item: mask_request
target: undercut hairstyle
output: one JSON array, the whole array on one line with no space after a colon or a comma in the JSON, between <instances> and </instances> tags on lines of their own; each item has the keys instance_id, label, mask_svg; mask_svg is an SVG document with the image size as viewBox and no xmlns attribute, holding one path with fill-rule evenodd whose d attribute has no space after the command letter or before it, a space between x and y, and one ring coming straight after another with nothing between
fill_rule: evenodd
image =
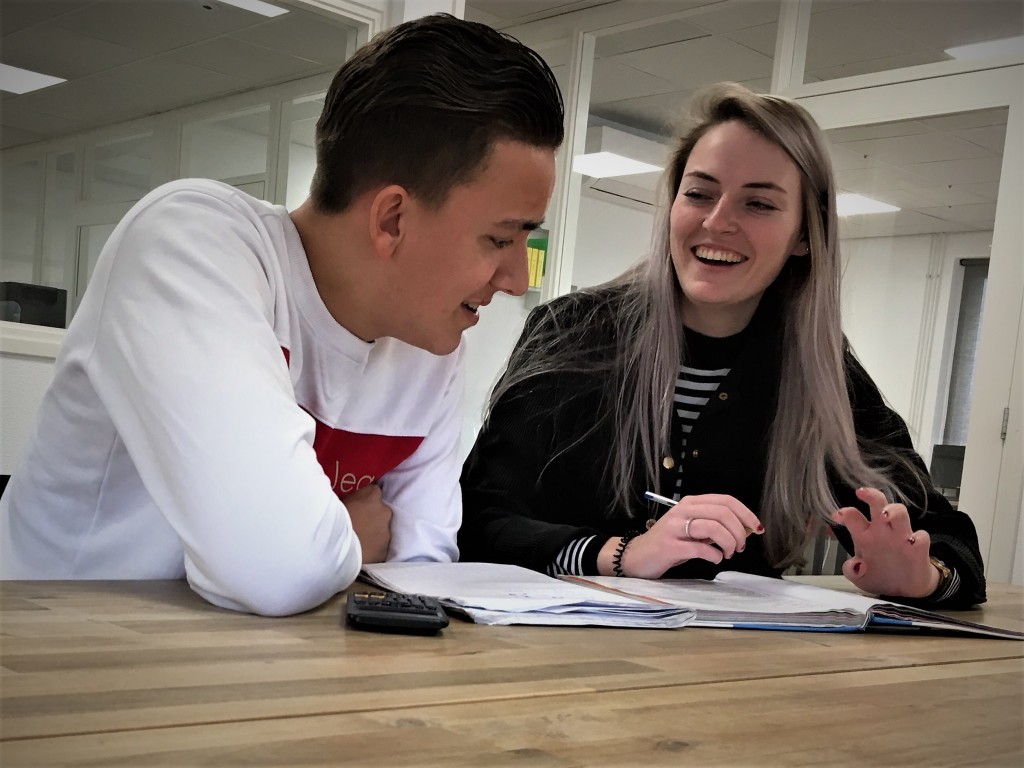
<instances>
[{"instance_id":1,"label":"undercut hairstyle","mask_svg":"<svg viewBox=\"0 0 1024 768\"><path fill-rule=\"evenodd\" d=\"M357 197L376 187L397 184L434 209L443 205L452 187L469 182L483 169L494 142L505 140L555 150L563 142L563 101L552 71L538 54L510 36L482 24L460 20L448 14L437 14L410 21L380 34L340 67L330 86L315 134L317 164L311 188L311 199L318 212L336 214L347 209Z\"/></svg>"}]
</instances>

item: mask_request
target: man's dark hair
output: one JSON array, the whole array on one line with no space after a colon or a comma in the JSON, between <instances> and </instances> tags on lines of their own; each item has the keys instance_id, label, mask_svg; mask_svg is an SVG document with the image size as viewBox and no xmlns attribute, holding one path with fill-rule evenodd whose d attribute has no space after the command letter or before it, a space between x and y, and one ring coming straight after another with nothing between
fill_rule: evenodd
<instances>
[{"instance_id":1,"label":"man's dark hair","mask_svg":"<svg viewBox=\"0 0 1024 768\"><path fill-rule=\"evenodd\" d=\"M449 14L437 14L410 21L378 35L340 68L333 80L316 127L316 168L310 194L316 208L323 213L341 213L360 195L377 185L399 184L428 205L441 207L453 186L470 181L496 141L511 140L538 147L558 148L563 138L563 102L554 75L541 57L518 41L483 24L459 20Z\"/></svg>"}]
</instances>

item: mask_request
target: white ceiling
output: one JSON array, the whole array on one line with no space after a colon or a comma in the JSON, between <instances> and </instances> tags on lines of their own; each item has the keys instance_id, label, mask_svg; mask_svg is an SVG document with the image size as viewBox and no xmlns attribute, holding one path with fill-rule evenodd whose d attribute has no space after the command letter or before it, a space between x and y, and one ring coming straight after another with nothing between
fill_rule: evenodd
<instances>
[{"instance_id":1,"label":"white ceiling","mask_svg":"<svg viewBox=\"0 0 1024 768\"><path fill-rule=\"evenodd\" d=\"M467 17L502 29L544 40L571 28L571 18L592 17L599 11L613 23L658 17L706 5L708 9L682 19L668 20L598 38L591 101L592 115L666 136L698 87L723 80L741 81L756 91L766 91L770 84L780 4L778 0L747 0L723 6L714 0L467 0ZM808 82L948 60L944 48L1024 34L1024 3L1019 0L813 0L806 65ZM565 35L538 48L562 83L568 75L569 37ZM538 30L545 26L554 31L549 36Z\"/></svg>"},{"instance_id":2,"label":"white ceiling","mask_svg":"<svg viewBox=\"0 0 1024 768\"><path fill-rule=\"evenodd\" d=\"M847 217L842 220L842 233L848 237L861 237L989 230L993 228L1008 109L1000 108L912 121L904 121L828 131L839 191L857 193L900 207L900 212Z\"/></svg>"},{"instance_id":3,"label":"white ceiling","mask_svg":"<svg viewBox=\"0 0 1024 768\"><path fill-rule=\"evenodd\" d=\"M277 4L289 8L289 13L270 18L211 0L0 0L0 63L65 78L68 82L23 95L0 92L0 148L20 145L148 115L271 84L335 70L345 58L352 28L312 11L277 0Z\"/></svg>"},{"instance_id":4,"label":"white ceiling","mask_svg":"<svg viewBox=\"0 0 1024 768\"><path fill-rule=\"evenodd\" d=\"M756 92L769 90L780 3L776 0L744 0L719 7L711 0L568 2L561 0L467 0L467 17L546 42L538 47L564 88L568 74L569 40L564 34L574 19L601 13L613 23L658 17L707 4L708 10L680 19L670 19L597 39L591 99L591 120L650 135L670 136L698 88L724 80L742 82ZM840 191L860 193L901 207L900 213L844 218L843 233L851 237L992 229L1007 111L1002 109L829 132ZM946 60L946 47L1024 34L1024 3L1019 0L813 0L805 79L810 82ZM658 173L590 181L591 188L643 202L654 202Z\"/></svg>"}]
</instances>

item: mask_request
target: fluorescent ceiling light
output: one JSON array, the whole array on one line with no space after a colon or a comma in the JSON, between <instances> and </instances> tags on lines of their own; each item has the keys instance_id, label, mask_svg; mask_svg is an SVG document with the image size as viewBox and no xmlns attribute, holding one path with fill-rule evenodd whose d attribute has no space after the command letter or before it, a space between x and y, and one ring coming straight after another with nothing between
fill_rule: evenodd
<instances>
[{"instance_id":1,"label":"fluorescent ceiling light","mask_svg":"<svg viewBox=\"0 0 1024 768\"><path fill-rule=\"evenodd\" d=\"M604 151L582 155L578 155L573 158L573 171L588 176L596 178L604 178L660 171L663 170L658 166L638 161L611 152Z\"/></svg>"},{"instance_id":2,"label":"fluorescent ceiling light","mask_svg":"<svg viewBox=\"0 0 1024 768\"><path fill-rule=\"evenodd\" d=\"M289 12L288 10L260 0L217 0L218 2L256 13L268 17L275 17Z\"/></svg>"},{"instance_id":3,"label":"fluorescent ceiling light","mask_svg":"<svg viewBox=\"0 0 1024 768\"><path fill-rule=\"evenodd\" d=\"M0 63L0 90L17 94L21 94L51 86L65 81L65 79L42 74Z\"/></svg>"},{"instance_id":4,"label":"fluorescent ceiling light","mask_svg":"<svg viewBox=\"0 0 1024 768\"><path fill-rule=\"evenodd\" d=\"M1024 35L948 48L944 52L958 60L975 60L1007 55L1024 53Z\"/></svg>"},{"instance_id":5,"label":"fluorescent ceiling light","mask_svg":"<svg viewBox=\"0 0 1024 768\"><path fill-rule=\"evenodd\" d=\"M901 210L898 207L856 194L839 194L837 198L837 212L839 216L849 216L862 214L895 212Z\"/></svg>"}]
</instances>

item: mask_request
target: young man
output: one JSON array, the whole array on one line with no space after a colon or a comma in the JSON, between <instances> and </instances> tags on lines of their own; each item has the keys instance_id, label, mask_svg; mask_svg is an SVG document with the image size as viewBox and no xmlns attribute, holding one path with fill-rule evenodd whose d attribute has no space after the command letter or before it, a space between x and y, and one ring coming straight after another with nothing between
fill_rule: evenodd
<instances>
[{"instance_id":1,"label":"young man","mask_svg":"<svg viewBox=\"0 0 1024 768\"><path fill-rule=\"evenodd\" d=\"M310 609L351 583L363 562L390 560L456 560L461 508L458 455L462 383L462 335L498 290L520 296L528 285L525 239L542 218L554 184L554 151L562 140L562 102L551 71L531 50L483 25L433 15L383 33L345 64L334 78L316 131L317 166L309 201L291 214L213 181L183 180L157 189L137 204L110 237L59 356L53 383L45 397L29 451L0 505L3 577L26 579L187 578L195 591L219 606L274 616Z\"/></svg>"}]
</instances>

